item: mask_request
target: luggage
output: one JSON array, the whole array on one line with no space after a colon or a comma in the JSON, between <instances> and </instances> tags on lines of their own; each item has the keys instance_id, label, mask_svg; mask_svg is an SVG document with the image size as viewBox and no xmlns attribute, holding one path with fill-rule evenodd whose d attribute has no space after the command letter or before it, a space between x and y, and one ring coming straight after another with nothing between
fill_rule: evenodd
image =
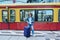
<instances>
[{"instance_id":1,"label":"luggage","mask_svg":"<svg viewBox=\"0 0 60 40\"><path fill-rule=\"evenodd\" d=\"M26 37L30 37L30 27L26 27L28 26L24 27L24 36Z\"/></svg>"}]
</instances>

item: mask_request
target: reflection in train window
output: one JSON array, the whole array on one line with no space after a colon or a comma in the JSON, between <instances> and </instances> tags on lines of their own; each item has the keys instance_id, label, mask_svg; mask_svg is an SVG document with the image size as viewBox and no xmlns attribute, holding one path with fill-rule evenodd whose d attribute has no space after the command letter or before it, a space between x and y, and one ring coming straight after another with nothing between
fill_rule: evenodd
<instances>
[{"instance_id":1,"label":"reflection in train window","mask_svg":"<svg viewBox=\"0 0 60 40\"><path fill-rule=\"evenodd\" d=\"M10 22L15 22L15 10L10 10Z\"/></svg>"},{"instance_id":2,"label":"reflection in train window","mask_svg":"<svg viewBox=\"0 0 60 40\"><path fill-rule=\"evenodd\" d=\"M7 10L3 10L2 13L2 18L3 22L8 22L8 11Z\"/></svg>"},{"instance_id":3,"label":"reflection in train window","mask_svg":"<svg viewBox=\"0 0 60 40\"><path fill-rule=\"evenodd\" d=\"M60 8L59 11L58 16L58 20L60 23Z\"/></svg>"},{"instance_id":4,"label":"reflection in train window","mask_svg":"<svg viewBox=\"0 0 60 40\"><path fill-rule=\"evenodd\" d=\"M38 10L38 21L40 21L45 22L43 21L47 22L51 22L53 19L53 11L51 10Z\"/></svg>"},{"instance_id":5,"label":"reflection in train window","mask_svg":"<svg viewBox=\"0 0 60 40\"><path fill-rule=\"evenodd\" d=\"M20 19L22 21L26 21L27 18L29 13L32 13L32 17L35 18L35 13L34 15L35 11L36 10L20 10L20 16L21 14Z\"/></svg>"}]
</instances>

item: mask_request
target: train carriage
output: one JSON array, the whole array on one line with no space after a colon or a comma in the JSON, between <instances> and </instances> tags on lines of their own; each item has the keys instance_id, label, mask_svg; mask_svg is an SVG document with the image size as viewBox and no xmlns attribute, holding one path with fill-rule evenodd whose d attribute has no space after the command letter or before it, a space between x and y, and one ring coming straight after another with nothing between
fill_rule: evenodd
<instances>
[{"instance_id":1,"label":"train carriage","mask_svg":"<svg viewBox=\"0 0 60 40\"><path fill-rule=\"evenodd\" d=\"M35 3L37 4L33 3L29 3L27 4L0 4L0 30L22 30L25 28L23 27L27 25L27 24L25 20L28 16L28 13L32 13L33 14L34 22L35 20L34 25L34 29L37 30L48 30L46 31L51 30L60 30L60 3L52 3L54 4L50 3Z\"/></svg>"}]
</instances>

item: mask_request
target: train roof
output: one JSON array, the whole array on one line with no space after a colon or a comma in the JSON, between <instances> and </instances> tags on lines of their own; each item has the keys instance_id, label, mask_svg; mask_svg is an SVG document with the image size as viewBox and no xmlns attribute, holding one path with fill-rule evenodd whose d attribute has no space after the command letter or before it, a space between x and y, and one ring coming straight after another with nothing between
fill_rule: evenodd
<instances>
[{"instance_id":1,"label":"train roof","mask_svg":"<svg viewBox=\"0 0 60 40\"><path fill-rule=\"evenodd\" d=\"M60 8L60 3L24 3L22 4L0 4L0 8Z\"/></svg>"}]
</instances>

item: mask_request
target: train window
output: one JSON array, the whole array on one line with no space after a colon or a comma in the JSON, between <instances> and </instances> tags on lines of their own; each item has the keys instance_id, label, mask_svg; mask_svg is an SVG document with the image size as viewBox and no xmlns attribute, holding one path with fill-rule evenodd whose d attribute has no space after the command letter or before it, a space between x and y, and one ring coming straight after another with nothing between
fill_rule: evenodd
<instances>
[{"instance_id":1,"label":"train window","mask_svg":"<svg viewBox=\"0 0 60 40\"><path fill-rule=\"evenodd\" d=\"M20 10L20 21L23 21L24 19L24 10Z\"/></svg>"},{"instance_id":2,"label":"train window","mask_svg":"<svg viewBox=\"0 0 60 40\"><path fill-rule=\"evenodd\" d=\"M35 13L34 15L35 11L36 10L20 10L20 16L21 14L20 19L22 21L26 21L27 18L29 13L32 13L34 19L35 17Z\"/></svg>"},{"instance_id":3,"label":"train window","mask_svg":"<svg viewBox=\"0 0 60 40\"><path fill-rule=\"evenodd\" d=\"M38 21L43 22L51 22L53 19L53 11L51 10L38 10Z\"/></svg>"},{"instance_id":4,"label":"train window","mask_svg":"<svg viewBox=\"0 0 60 40\"><path fill-rule=\"evenodd\" d=\"M28 13L32 13L33 17L35 21L45 22L49 22L53 21L53 11L51 10L38 10L34 9L36 10L20 10L20 16L21 14L20 19L21 21L25 21L28 16Z\"/></svg>"},{"instance_id":5,"label":"train window","mask_svg":"<svg viewBox=\"0 0 60 40\"><path fill-rule=\"evenodd\" d=\"M2 10L2 18L3 22L8 22L8 11L6 10Z\"/></svg>"},{"instance_id":6,"label":"train window","mask_svg":"<svg viewBox=\"0 0 60 40\"><path fill-rule=\"evenodd\" d=\"M10 22L15 22L15 10L10 10Z\"/></svg>"},{"instance_id":7,"label":"train window","mask_svg":"<svg viewBox=\"0 0 60 40\"><path fill-rule=\"evenodd\" d=\"M59 9L58 20L60 23L60 11Z\"/></svg>"}]
</instances>

